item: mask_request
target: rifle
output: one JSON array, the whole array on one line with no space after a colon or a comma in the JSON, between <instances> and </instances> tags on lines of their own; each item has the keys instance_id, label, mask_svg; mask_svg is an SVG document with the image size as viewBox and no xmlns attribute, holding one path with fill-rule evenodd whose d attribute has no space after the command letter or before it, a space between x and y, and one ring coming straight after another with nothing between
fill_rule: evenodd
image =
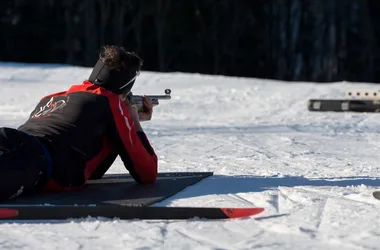
<instances>
[{"instance_id":1,"label":"rifle","mask_svg":"<svg viewBox=\"0 0 380 250\"><path fill-rule=\"evenodd\" d=\"M133 95L131 91L128 95L128 100L132 106L136 106L138 110L139 111L143 111L144 107L143 102L143 96L137 95ZM147 96L152 102L153 106L155 106L159 105L159 100L166 100L171 99L171 90L169 89L165 89L165 95L147 95Z\"/></svg>"}]
</instances>

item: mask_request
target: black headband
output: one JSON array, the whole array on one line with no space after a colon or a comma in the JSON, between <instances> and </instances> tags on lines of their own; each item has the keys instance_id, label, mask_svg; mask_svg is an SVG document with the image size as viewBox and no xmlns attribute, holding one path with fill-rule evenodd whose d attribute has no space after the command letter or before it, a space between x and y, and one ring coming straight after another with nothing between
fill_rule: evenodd
<instances>
[{"instance_id":1,"label":"black headband","mask_svg":"<svg viewBox=\"0 0 380 250\"><path fill-rule=\"evenodd\" d=\"M119 94L128 93L131 89L135 81L136 75L132 76L126 71L121 71L112 69L106 65L99 59L94 67L89 79L93 84L99 85L110 91L114 92L115 94Z\"/></svg>"}]
</instances>

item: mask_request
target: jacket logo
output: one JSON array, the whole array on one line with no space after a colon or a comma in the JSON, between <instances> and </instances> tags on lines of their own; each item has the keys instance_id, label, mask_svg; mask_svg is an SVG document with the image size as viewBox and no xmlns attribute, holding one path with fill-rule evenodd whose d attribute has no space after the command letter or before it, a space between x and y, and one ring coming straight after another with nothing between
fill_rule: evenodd
<instances>
[{"instance_id":1,"label":"jacket logo","mask_svg":"<svg viewBox=\"0 0 380 250\"><path fill-rule=\"evenodd\" d=\"M59 109L60 109L64 108L67 104L69 98L67 97L63 97L67 100L54 100L54 97L51 97L51 98L44 106L37 108L36 112L33 114L31 118L40 118L49 116L50 114Z\"/></svg>"}]
</instances>

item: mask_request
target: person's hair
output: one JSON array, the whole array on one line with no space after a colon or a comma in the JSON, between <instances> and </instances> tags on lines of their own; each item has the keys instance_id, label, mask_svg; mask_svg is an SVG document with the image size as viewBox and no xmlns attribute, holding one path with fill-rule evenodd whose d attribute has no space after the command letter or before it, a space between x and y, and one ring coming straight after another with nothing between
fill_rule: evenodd
<instances>
[{"instance_id":1,"label":"person's hair","mask_svg":"<svg viewBox=\"0 0 380 250\"><path fill-rule=\"evenodd\" d=\"M102 47L102 49L99 55L99 59L106 65L110 68L114 70L122 71L127 70L130 76L134 76L140 71L143 64L143 60L134 52L128 52L122 47L117 46L113 45L107 45Z\"/></svg>"}]
</instances>

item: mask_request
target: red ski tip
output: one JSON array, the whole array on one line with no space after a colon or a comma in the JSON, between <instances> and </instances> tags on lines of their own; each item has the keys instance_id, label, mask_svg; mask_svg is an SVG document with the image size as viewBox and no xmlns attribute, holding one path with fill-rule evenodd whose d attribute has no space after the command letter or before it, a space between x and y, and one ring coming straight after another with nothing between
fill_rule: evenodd
<instances>
[{"instance_id":1,"label":"red ski tip","mask_svg":"<svg viewBox=\"0 0 380 250\"><path fill-rule=\"evenodd\" d=\"M225 215L229 218L240 218L252 216L260 213L264 211L264 208L221 208L221 209Z\"/></svg>"},{"instance_id":2,"label":"red ski tip","mask_svg":"<svg viewBox=\"0 0 380 250\"><path fill-rule=\"evenodd\" d=\"M1 219L7 218L14 217L18 216L19 212L17 210L4 208L0 208L0 219Z\"/></svg>"}]
</instances>

